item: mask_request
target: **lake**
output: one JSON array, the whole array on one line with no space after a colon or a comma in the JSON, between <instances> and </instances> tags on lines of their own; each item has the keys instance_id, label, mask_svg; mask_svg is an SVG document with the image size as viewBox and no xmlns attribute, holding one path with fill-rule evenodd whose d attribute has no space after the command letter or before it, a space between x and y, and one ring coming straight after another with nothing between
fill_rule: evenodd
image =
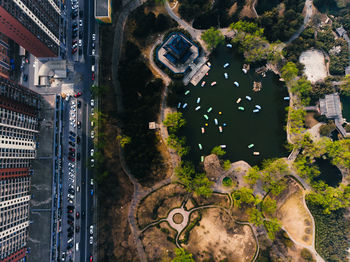
<instances>
[{"instance_id":1,"label":"lake","mask_svg":"<svg viewBox=\"0 0 350 262\"><path fill-rule=\"evenodd\" d=\"M315 159L315 163L319 168L320 172L321 172L319 176L315 178L315 181L320 181L320 180L324 181L327 185L334 187L338 187L342 180L342 176L340 171L336 166L332 165L329 159L317 158Z\"/></svg>"},{"instance_id":2,"label":"lake","mask_svg":"<svg viewBox=\"0 0 350 262\"><path fill-rule=\"evenodd\" d=\"M285 108L290 103L282 98L289 95L283 82L278 81L279 77L268 71L265 78L255 73L254 67L245 75L242 70L243 58L234 50L221 45L211 57L210 62L213 66L209 72L196 87L189 85L187 89L191 92L182 97L182 104L186 103L189 105L184 109L179 109L183 114L187 122L186 126L182 129L181 134L186 136L188 145L192 148L188 158L196 163L200 161L201 156L209 155L214 146L226 145L226 153L225 158L231 161L245 160L251 165L260 164L263 159L284 157L289 154L285 148L286 140L285 126L286 122L286 112ZM253 92L253 81L262 81L262 90L258 92ZM262 109L257 113L251 112L256 109L255 105L259 105ZM216 86L209 86L212 81L218 82ZM226 62L230 64L226 69L222 68ZM200 84L203 80L207 82L203 88ZM227 80L223 77L226 71L229 76ZM252 155L254 151L260 152L259 156ZM239 82L239 87L234 86L234 81ZM246 100L245 96L251 96L251 101ZM201 106L201 110L195 111L196 106ZM244 111L239 111L238 106L244 107ZM254 148L248 149L249 144L254 144ZM241 97L241 102L237 105L236 100ZM218 126L222 126L223 132L219 132ZM201 132L201 127L205 127L205 134ZM219 121L217 126L214 122L215 117ZM212 111L208 113L207 110L212 106ZM208 120L204 119L204 114L208 116ZM198 96L201 103L196 103ZM204 148L200 150L198 144Z\"/></svg>"}]
</instances>

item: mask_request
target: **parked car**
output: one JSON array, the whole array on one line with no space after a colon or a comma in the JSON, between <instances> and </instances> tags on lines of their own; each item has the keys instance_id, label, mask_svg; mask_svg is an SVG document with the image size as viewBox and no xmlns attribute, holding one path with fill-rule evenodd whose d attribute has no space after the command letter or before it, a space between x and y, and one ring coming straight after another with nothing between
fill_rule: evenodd
<instances>
[{"instance_id":1,"label":"parked car","mask_svg":"<svg viewBox=\"0 0 350 262\"><path fill-rule=\"evenodd\" d=\"M95 134L93 130L91 132L91 138L94 139L94 134Z\"/></svg>"},{"instance_id":2,"label":"parked car","mask_svg":"<svg viewBox=\"0 0 350 262\"><path fill-rule=\"evenodd\" d=\"M68 192L73 195L75 194L75 190L70 188L69 187Z\"/></svg>"},{"instance_id":3,"label":"parked car","mask_svg":"<svg viewBox=\"0 0 350 262\"><path fill-rule=\"evenodd\" d=\"M83 25L83 20L80 19L79 22L79 26L82 27Z\"/></svg>"},{"instance_id":4,"label":"parked car","mask_svg":"<svg viewBox=\"0 0 350 262\"><path fill-rule=\"evenodd\" d=\"M76 218L79 219L80 217L80 216L79 212L76 212Z\"/></svg>"},{"instance_id":5,"label":"parked car","mask_svg":"<svg viewBox=\"0 0 350 262\"><path fill-rule=\"evenodd\" d=\"M90 192L91 194L91 196L93 196L93 192L94 192L92 188Z\"/></svg>"},{"instance_id":6,"label":"parked car","mask_svg":"<svg viewBox=\"0 0 350 262\"><path fill-rule=\"evenodd\" d=\"M93 157L94 153L94 149L91 149L90 152L90 156Z\"/></svg>"},{"instance_id":7,"label":"parked car","mask_svg":"<svg viewBox=\"0 0 350 262\"><path fill-rule=\"evenodd\" d=\"M90 233L92 236L93 232L93 225L90 225Z\"/></svg>"},{"instance_id":8,"label":"parked car","mask_svg":"<svg viewBox=\"0 0 350 262\"><path fill-rule=\"evenodd\" d=\"M73 146L74 148L75 144L76 143L74 143L70 141L69 140L69 145Z\"/></svg>"},{"instance_id":9,"label":"parked car","mask_svg":"<svg viewBox=\"0 0 350 262\"><path fill-rule=\"evenodd\" d=\"M92 49L92 56L95 56L95 49Z\"/></svg>"},{"instance_id":10,"label":"parked car","mask_svg":"<svg viewBox=\"0 0 350 262\"><path fill-rule=\"evenodd\" d=\"M82 39L79 39L78 44L80 48L82 45Z\"/></svg>"},{"instance_id":11,"label":"parked car","mask_svg":"<svg viewBox=\"0 0 350 262\"><path fill-rule=\"evenodd\" d=\"M67 209L72 210L76 209L75 208L74 206L70 205L69 206L68 204Z\"/></svg>"},{"instance_id":12,"label":"parked car","mask_svg":"<svg viewBox=\"0 0 350 262\"><path fill-rule=\"evenodd\" d=\"M75 142L75 138L73 136L69 136L69 139L73 142Z\"/></svg>"},{"instance_id":13,"label":"parked car","mask_svg":"<svg viewBox=\"0 0 350 262\"><path fill-rule=\"evenodd\" d=\"M67 220L67 222L69 225L73 225L74 224L73 221L69 220Z\"/></svg>"},{"instance_id":14,"label":"parked car","mask_svg":"<svg viewBox=\"0 0 350 262\"><path fill-rule=\"evenodd\" d=\"M70 204L74 204L74 201L72 199L68 199L68 203Z\"/></svg>"},{"instance_id":15,"label":"parked car","mask_svg":"<svg viewBox=\"0 0 350 262\"><path fill-rule=\"evenodd\" d=\"M68 193L67 196L69 198L74 199L74 195Z\"/></svg>"},{"instance_id":16,"label":"parked car","mask_svg":"<svg viewBox=\"0 0 350 262\"><path fill-rule=\"evenodd\" d=\"M80 136L77 136L77 140L76 143L79 144L80 144ZM79 122L78 121L78 123L79 123Z\"/></svg>"},{"instance_id":17,"label":"parked car","mask_svg":"<svg viewBox=\"0 0 350 262\"><path fill-rule=\"evenodd\" d=\"M73 183L74 183L74 179L69 177L68 180L72 182Z\"/></svg>"},{"instance_id":18,"label":"parked car","mask_svg":"<svg viewBox=\"0 0 350 262\"><path fill-rule=\"evenodd\" d=\"M80 230L80 226L76 226L75 231L77 234Z\"/></svg>"},{"instance_id":19,"label":"parked car","mask_svg":"<svg viewBox=\"0 0 350 262\"><path fill-rule=\"evenodd\" d=\"M91 164L91 167L94 167L94 159L92 159L90 160Z\"/></svg>"},{"instance_id":20,"label":"parked car","mask_svg":"<svg viewBox=\"0 0 350 262\"><path fill-rule=\"evenodd\" d=\"M94 99L91 99L90 103L91 107L94 107Z\"/></svg>"},{"instance_id":21,"label":"parked car","mask_svg":"<svg viewBox=\"0 0 350 262\"><path fill-rule=\"evenodd\" d=\"M95 41L96 39L96 35L94 34L92 34L92 40Z\"/></svg>"},{"instance_id":22,"label":"parked car","mask_svg":"<svg viewBox=\"0 0 350 262\"><path fill-rule=\"evenodd\" d=\"M78 108L81 108L81 102L82 101L78 100L77 105Z\"/></svg>"},{"instance_id":23,"label":"parked car","mask_svg":"<svg viewBox=\"0 0 350 262\"><path fill-rule=\"evenodd\" d=\"M70 163L68 163L68 166L74 168L76 166L74 164Z\"/></svg>"},{"instance_id":24,"label":"parked car","mask_svg":"<svg viewBox=\"0 0 350 262\"><path fill-rule=\"evenodd\" d=\"M75 152L75 149L70 147L69 146L69 151L74 152Z\"/></svg>"},{"instance_id":25,"label":"parked car","mask_svg":"<svg viewBox=\"0 0 350 262\"><path fill-rule=\"evenodd\" d=\"M76 96L76 98L81 96L82 94L82 92L77 92L74 96L75 98Z\"/></svg>"},{"instance_id":26,"label":"parked car","mask_svg":"<svg viewBox=\"0 0 350 262\"><path fill-rule=\"evenodd\" d=\"M77 124L78 129L82 128L81 127L81 123L82 122L78 121ZM78 142L77 141L77 143L78 143Z\"/></svg>"},{"instance_id":27,"label":"parked car","mask_svg":"<svg viewBox=\"0 0 350 262\"><path fill-rule=\"evenodd\" d=\"M93 236L90 236L89 241L89 242L92 246L93 242Z\"/></svg>"},{"instance_id":28,"label":"parked car","mask_svg":"<svg viewBox=\"0 0 350 262\"><path fill-rule=\"evenodd\" d=\"M74 138L76 135L74 132L70 131L69 130L70 136L71 134Z\"/></svg>"},{"instance_id":29,"label":"parked car","mask_svg":"<svg viewBox=\"0 0 350 262\"><path fill-rule=\"evenodd\" d=\"M92 73L92 81L96 80L95 79L95 75L96 74Z\"/></svg>"}]
</instances>

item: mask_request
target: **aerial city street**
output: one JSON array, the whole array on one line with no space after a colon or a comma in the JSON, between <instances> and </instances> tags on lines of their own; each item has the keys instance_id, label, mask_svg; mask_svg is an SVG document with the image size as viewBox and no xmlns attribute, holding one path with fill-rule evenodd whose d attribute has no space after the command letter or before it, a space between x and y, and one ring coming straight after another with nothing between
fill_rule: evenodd
<instances>
[{"instance_id":1,"label":"aerial city street","mask_svg":"<svg viewBox=\"0 0 350 262\"><path fill-rule=\"evenodd\" d=\"M160 261L183 262L206 261L238 261L329 262L350 261L350 0L49 0L0 0L0 262L71 262Z\"/></svg>"}]
</instances>

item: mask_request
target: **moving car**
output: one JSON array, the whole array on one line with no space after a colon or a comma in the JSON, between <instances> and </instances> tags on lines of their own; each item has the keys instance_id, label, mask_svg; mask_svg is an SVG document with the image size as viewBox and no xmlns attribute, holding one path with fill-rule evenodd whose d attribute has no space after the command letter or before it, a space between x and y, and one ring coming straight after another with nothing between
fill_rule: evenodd
<instances>
[{"instance_id":1,"label":"moving car","mask_svg":"<svg viewBox=\"0 0 350 262\"><path fill-rule=\"evenodd\" d=\"M90 181L90 185L93 186L94 184L94 180L92 178Z\"/></svg>"},{"instance_id":2,"label":"moving car","mask_svg":"<svg viewBox=\"0 0 350 262\"><path fill-rule=\"evenodd\" d=\"M92 34L92 40L95 41L96 39L96 35L94 34Z\"/></svg>"},{"instance_id":3,"label":"moving car","mask_svg":"<svg viewBox=\"0 0 350 262\"><path fill-rule=\"evenodd\" d=\"M91 164L91 167L94 167L94 159L92 159L90 160Z\"/></svg>"},{"instance_id":4,"label":"moving car","mask_svg":"<svg viewBox=\"0 0 350 262\"><path fill-rule=\"evenodd\" d=\"M90 152L90 156L93 157L94 153L94 149L91 149Z\"/></svg>"},{"instance_id":5,"label":"moving car","mask_svg":"<svg viewBox=\"0 0 350 262\"><path fill-rule=\"evenodd\" d=\"M91 138L94 139L94 131L92 129L91 134Z\"/></svg>"},{"instance_id":6,"label":"moving car","mask_svg":"<svg viewBox=\"0 0 350 262\"><path fill-rule=\"evenodd\" d=\"M79 39L78 44L80 48L82 45L82 39Z\"/></svg>"},{"instance_id":7,"label":"moving car","mask_svg":"<svg viewBox=\"0 0 350 262\"><path fill-rule=\"evenodd\" d=\"M82 101L78 100L77 105L78 108L81 108L81 102Z\"/></svg>"},{"instance_id":8,"label":"moving car","mask_svg":"<svg viewBox=\"0 0 350 262\"><path fill-rule=\"evenodd\" d=\"M81 126L81 122L79 120L77 123L77 126L80 130ZM77 142L78 144L78 140L77 138Z\"/></svg>"},{"instance_id":9,"label":"moving car","mask_svg":"<svg viewBox=\"0 0 350 262\"><path fill-rule=\"evenodd\" d=\"M94 244L93 243L93 236L90 236L89 241L90 245Z\"/></svg>"},{"instance_id":10,"label":"moving car","mask_svg":"<svg viewBox=\"0 0 350 262\"><path fill-rule=\"evenodd\" d=\"M79 212L76 212L76 217L78 220L80 216Z\"/></svg>"},{"instance_id":11,"label":"moving car","mask_svg":"<svg viewBox=\"0 0 350 262\"><path fill-rule=\"evenodd\" d=\"M90 103L91 107L94 107L94 99L91 99Z\"/></svg>"},{"instance_id":12,"label":"moving car","mask_svg":"<svg viewBox=\"0 0 350 262\"><path fill-rule=\"evenodd\" d=\"M93 225L90 225L90 233L92 236L93 232Z\"/></svg>"},{"instance_id":13,"label":"moving car","mask_svg":"<svg viewBox=\"0 0 350 262\"><path fill-rule=\"evenodd\" d=\"M75 98L76 96L76 98L81 96L82 94L82 92L77 92L74 96Z\"/></svg>"}]
</instances>

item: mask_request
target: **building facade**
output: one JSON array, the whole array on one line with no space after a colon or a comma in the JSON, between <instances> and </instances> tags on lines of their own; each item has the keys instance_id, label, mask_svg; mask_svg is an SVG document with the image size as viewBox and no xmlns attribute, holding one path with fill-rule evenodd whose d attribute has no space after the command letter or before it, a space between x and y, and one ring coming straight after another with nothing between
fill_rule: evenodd
<instances>
[{"instance_id":1,"label":"building facade","mask_svg":"<svg viewBox=\"0 0 350 262\"><path fill-rule=\"evenodd\" d=\"M25 261L26 247L28 234L29 216L30 187L32 171L31 166L31 161L36 157L36 139L39 127L38 121L40 105L40 99L39 95L24 87L15 83L8 79L0 77L0 261L4 262L15 261Z\"/></svg>"},{"instance_id":2,"label":"building facade","mask_svg":"<svg viewBox=\"0 0 350 262\"><path fill-rule=\"evenodd\" d=\"M9 77L10 73L10 66L9 47L9 38L0 32L0 76L7 78Z\"/></svg>"},{"instance_id":3,"label":"building facade","mask_svg":"<svg viewBox=\"0 0 350 262\"><path fill-rule=\"evenodd\" d=\"M26 0L0 0L0 31L7 36L23 47L36 57L54 57L59 55L60 45L60 30L61 12L60 8L61 2L60 0L42 0L38 1Z\"/></svg>"}]
</instances>

